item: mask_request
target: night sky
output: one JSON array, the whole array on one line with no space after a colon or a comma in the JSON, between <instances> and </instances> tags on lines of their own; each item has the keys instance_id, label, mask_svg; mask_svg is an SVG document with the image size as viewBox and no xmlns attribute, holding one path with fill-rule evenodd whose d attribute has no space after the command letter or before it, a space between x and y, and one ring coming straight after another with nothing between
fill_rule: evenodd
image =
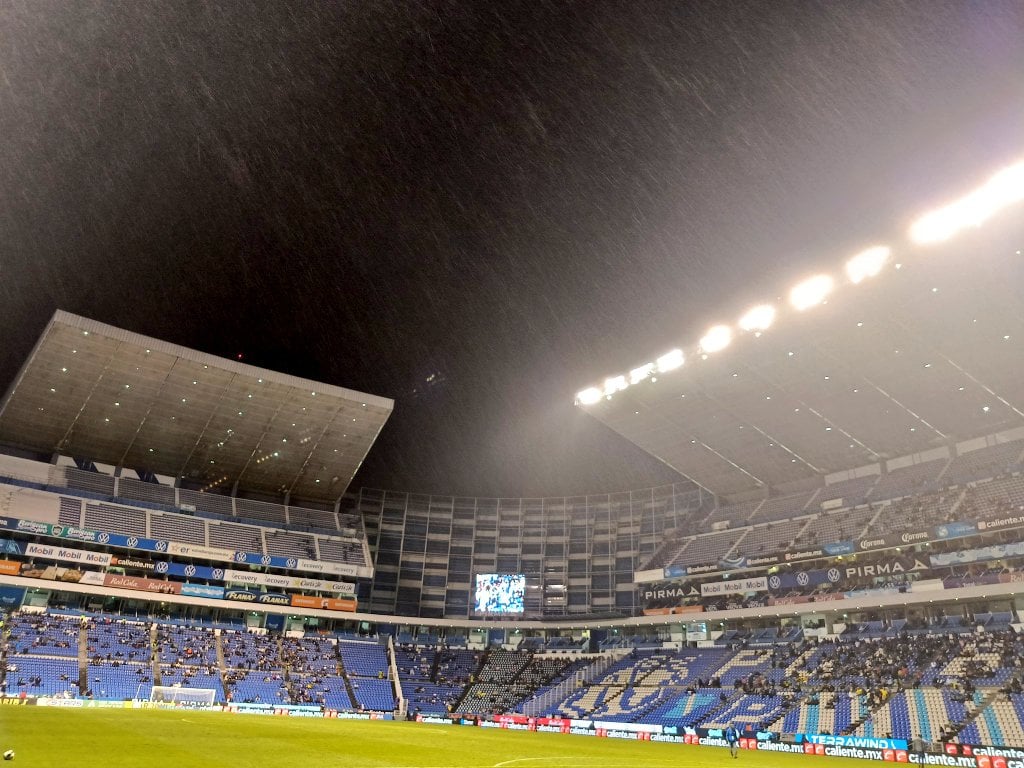
<instances>
[{"instance_id":1,"label":"night sky","mask_svg":"<svg viewBox=\"0 0 1024 768\"><path fill-rule=\"evenodd\" d=\"M605 492L671 482L679 476L572 406L575 391L698 337L722 305L743 306L816 265L836 263L854 248L904 230L908 219L1024 155L1024 4L1018 0L837 2L487 2L59 2L0 0L0 387L7 388L55 308L248 363L395 398L395 412L352 485L447 494L520 496Z\"/></svg>"}]
</instances>

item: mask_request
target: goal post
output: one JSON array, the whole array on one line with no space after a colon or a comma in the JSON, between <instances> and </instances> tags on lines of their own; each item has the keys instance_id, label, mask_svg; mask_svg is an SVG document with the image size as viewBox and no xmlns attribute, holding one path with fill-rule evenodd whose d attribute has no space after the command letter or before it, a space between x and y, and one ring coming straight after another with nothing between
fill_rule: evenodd
<instances>
[{"instance_id":1,"label":"goal post","mask_svg":"<svg viewBox=\"0 0 1024 768\"><path fill-rule=\"evenodd\" d=\"M193 688L178 686L153 686L150 697L150 702L180 706L211 706L216 703L218 690L210 688Z\"/></svg>"}]
</instances>

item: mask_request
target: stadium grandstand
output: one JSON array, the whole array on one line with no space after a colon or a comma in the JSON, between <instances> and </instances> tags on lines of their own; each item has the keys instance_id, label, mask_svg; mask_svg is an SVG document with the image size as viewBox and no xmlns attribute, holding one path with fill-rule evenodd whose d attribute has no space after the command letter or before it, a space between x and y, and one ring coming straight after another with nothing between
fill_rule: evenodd
<instances>
[{"instance_id":1,"label":"stadium grandstand","mask_svg":"<svg viewBox=\"0 0 1024 768\"><path fill-rule=\"evenodd\" d=\"M163 702L429 717L532 718L712 732L732 724L760 734L853 735L870 739L1024 746L1024 389L1022 261L998 228L977 233L971 247L985 255L985 269L950 269L961 248L936 244L928 258L875 249L867 272L850 271L844 284L800 283L789 313L760 311L577 395L577 405L689 479L676 485L581 497L486 499L349 488L350 481L392 411L391 400L219 359L62 312L53 317L0 405L0 597L4 611L1 687L5 697Z\"/></svg>"}]
</instances>

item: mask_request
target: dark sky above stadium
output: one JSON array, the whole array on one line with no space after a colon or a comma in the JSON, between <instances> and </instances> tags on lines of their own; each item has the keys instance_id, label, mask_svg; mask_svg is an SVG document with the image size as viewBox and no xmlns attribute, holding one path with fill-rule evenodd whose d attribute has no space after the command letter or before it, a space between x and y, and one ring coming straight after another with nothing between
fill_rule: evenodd
<instances>
[{"instance_id":1,"label":"dark sky above stadium","mask_svg":"<svg viewBox=\"0 0 1024 768\"><path fill-rule=\"evenodd\" d=\"M221 356L395 398L396 410L353 485L428 492L491 495L553 495L622 490L673 481L678 476L572 406L575 391L699 336L724 300L731 306L904 226L909 218L1020 156L1024 145L1024 5L1019 0L804 2L324 2L58 2L2 0L0 14L0 379L6 388L56 307Z\"/></svg>"}]
</instances>

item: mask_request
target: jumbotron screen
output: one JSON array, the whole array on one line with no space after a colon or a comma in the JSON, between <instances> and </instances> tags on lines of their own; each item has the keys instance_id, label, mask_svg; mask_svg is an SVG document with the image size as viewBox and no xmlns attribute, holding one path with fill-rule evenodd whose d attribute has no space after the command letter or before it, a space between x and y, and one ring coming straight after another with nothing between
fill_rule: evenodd
<instances>
[{"instance_id":1,"label":"jumbotron screen","mask_svg":"<svg viewBox=\"0 0 1024 768\"><path fill-rule=\"evenodd\" d=\"M477 574L475 584L475 597L474 608L475 612L488 614L513 613L523 613L526 578L524 574Z\"/></svg>"}]
</instances>

